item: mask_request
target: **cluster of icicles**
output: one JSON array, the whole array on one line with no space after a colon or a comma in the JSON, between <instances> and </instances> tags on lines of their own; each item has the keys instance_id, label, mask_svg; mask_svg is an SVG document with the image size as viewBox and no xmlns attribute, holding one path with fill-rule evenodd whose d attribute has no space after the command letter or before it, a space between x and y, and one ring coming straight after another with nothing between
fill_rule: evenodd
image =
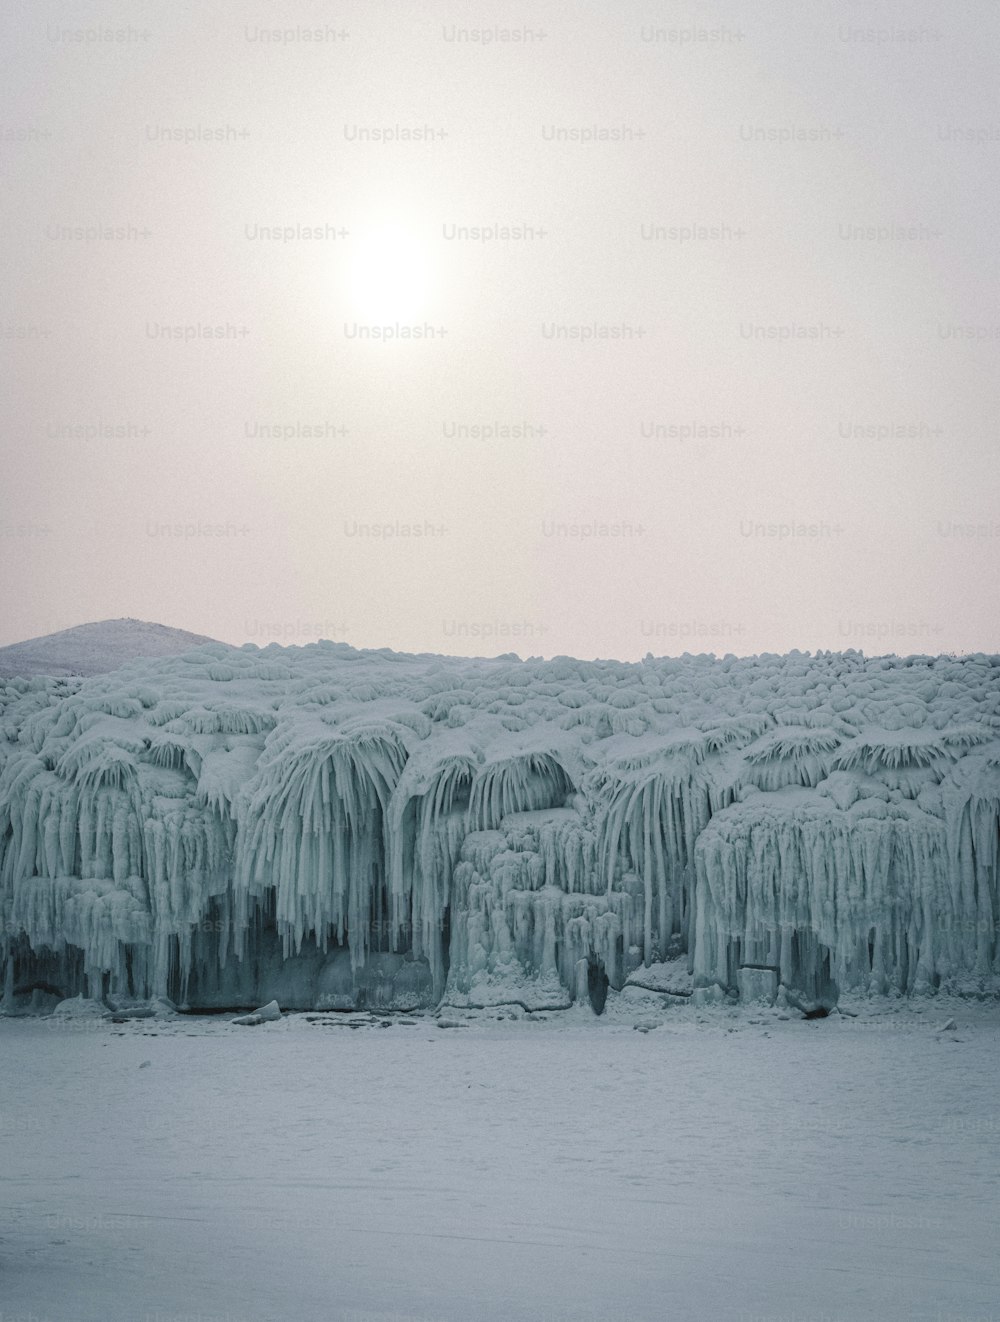
<instances>
[{"instance_id":1,"label":"cluster of icicles","mask_svg":"<svg viewBox=\"0 0 1000 1322\"><path fill-rule=\"evenodd\" d=\"M84 681L38 678L0 682L0 913L7 1005L41 985L60 995L167 996L194 1006L254 1002L276 993L289 1005L339 1007L517 999L532 985L572 1001L595 968L617 989L642 966L685 959L697 995L735 994L747 970L773 973L772 984L815 996L826 990L993 993L1000 977L1000 657L867 659L859 654L659 658L637 663L416 657L323 643L301 648L207 646Z\"/></svg>"}]
</instances>

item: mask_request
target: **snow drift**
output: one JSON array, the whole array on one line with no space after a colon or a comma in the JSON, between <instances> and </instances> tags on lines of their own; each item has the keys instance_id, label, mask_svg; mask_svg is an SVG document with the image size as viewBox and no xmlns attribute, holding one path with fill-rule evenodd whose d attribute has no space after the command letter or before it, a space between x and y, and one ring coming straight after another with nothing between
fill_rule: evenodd
<instances>
[{"instance_id":1,"label":"snow drift","mask_svg":"<svg viewBox=\"0 0 1000 1322\"><path fill-rule=\"evenodd\" d=\"M606 988L664 986L702 1001L736 995L820 1007L844 992L994 994L999 984L997 848L1000 841L1000 656L865 658L859 652L587 662L411 656L322 643L299 648L207 645L89 679L23 678L0 685L0 913L7 1008L41 988L60 997L167 997L192 1007L375 1008L409 1009L436 1004L602 1005Z\"/></svg>"}]
</instances>

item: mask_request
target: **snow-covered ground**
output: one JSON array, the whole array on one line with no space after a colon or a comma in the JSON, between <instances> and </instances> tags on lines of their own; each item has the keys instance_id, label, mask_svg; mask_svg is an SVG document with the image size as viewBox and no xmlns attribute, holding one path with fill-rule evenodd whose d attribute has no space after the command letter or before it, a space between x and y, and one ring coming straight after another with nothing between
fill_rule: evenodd
<instances>
[{"instance_id":1,"label":"snow-covered ground","mask_svg":"<svg viewBox=\"0 0 1000 1322\"><path fill-rule=\"evenodd\" d=\"M772 1010L683 1008L635 1023L613 1005L600 1021L581 1008L556 1016L451 1012L445 1028L434 1016L296 1015L251 1029L206 1017L112 1024L106 1020L0 1019L0 1146L4 1152L0 1206L0 1297L4 1322L307 1322L451 1319L711 1319L720 1322L971 1321L1000 1317L1000 1009L938 1001L874 1003L859 1016L808 1021Z\"/></svg>"}]
</instances>

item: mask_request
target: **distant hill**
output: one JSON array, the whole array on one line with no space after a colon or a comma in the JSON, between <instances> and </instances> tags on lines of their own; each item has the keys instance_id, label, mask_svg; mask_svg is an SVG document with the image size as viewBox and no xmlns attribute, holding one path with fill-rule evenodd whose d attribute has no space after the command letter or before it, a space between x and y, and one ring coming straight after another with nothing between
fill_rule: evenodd
<instances>
[{"instance_id":1,"label":"distant hill","mask_svg":"<svg viewBox=\"0 0 1000 1322\"><path fill-rule=\"evenodd\" d=\"M155 623L128 618L89 623L0 648L0 677L25 676L38 674L57 676L89 676L112 671L134 659L164 656L183 652L200 645L219 641L209 637Z\"/></svg>"}]
</instances>

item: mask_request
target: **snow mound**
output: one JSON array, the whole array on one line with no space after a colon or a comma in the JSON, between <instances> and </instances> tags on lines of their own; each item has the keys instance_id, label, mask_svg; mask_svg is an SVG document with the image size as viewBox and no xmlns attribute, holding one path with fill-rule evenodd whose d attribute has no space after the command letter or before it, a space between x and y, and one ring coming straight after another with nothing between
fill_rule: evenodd
<instances>
[{"instance_id":1,"label":"snow mound","mask_svg":"<svg viewBox=\"0 0 1000 1322\"><path fill-rule=\"evenodd\" d=\"M686 997L692 995L693 981L686 957L642 966L631 973L626 981L626 986L638 988L677 997Z\"/></svg>"},{"instance_id":2,"label":"snow mound","mask_svg":"<svg viewBox=\"0 0 1000 1322\"><path fill-rule=\"evenodd\" d=\"M263 1023L279 1021L282 1017L280 1009L277 1001L273 1000L260 1007L250 1014L236 1018L232 1022L237 1025L248 1026L255 1026Z\"/></svg>"},{"instance_id":3,"label":"snow mound","mask_svg":"<svg viewBox=\"0 0 1000 1322\"><path fill-rule=\"evenodd\" d=\"M55 1016L71 1019L81 1019L102 1018L107 1015L106 1007L96 1000L86 998L81 995L73 998L67 998L55 1006L51 1012Z\"/></svg>"}]
</instances>

